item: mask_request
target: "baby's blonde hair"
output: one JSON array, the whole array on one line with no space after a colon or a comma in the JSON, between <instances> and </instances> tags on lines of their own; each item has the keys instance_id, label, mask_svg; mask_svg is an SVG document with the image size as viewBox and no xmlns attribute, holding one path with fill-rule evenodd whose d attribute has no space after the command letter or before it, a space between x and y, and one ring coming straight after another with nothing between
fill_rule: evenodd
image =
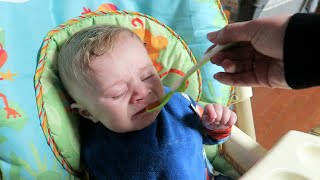
<instances>
[{"instance_id":1,"label":"baby's blonde hair","mask_svg":"<svg viewBox=\"0 0 320 180\"><path fill-rule=\"evenodd\" d=\"M60 49L58 56L58 69L60 77L64 86L71 96L74 98L74 85L79 85L83 88L90 88L90 85L92 85L92 74L94 73L90 65L91 62L95 57L100 56L107 52L112 50L112 49L116 44L117 39L122 35L130 35L139 39L139 37L129 29L124 27L111 25L96 25L89 27L85 28L76 33L65 42Z\"/></svg>"}]
</instances>

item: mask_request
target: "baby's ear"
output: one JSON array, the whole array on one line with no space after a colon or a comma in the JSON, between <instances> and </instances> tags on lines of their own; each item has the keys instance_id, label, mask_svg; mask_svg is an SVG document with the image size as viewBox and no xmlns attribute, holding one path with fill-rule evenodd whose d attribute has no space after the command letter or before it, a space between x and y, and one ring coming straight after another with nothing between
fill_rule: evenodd
<instances>
[{"instance_id":1,"label":"baby's ear","mask_svg":"<svg viewBox=\"0 0 320 180\"><path fill-rule=\"evenodd\" d=\"M76 103L72 103L70 106L72 110L76 111L78 113L82 116L90 120L95 123L99 122L98 121L85 107L81 105Z\"/></svg>"}]
</instances>

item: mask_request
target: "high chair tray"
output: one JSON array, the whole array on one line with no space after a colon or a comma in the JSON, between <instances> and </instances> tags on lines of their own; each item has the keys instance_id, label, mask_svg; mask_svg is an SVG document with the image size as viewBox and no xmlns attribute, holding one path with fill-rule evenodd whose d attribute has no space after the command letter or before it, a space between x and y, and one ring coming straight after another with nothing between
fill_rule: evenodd
<instances>
[{"instance_id":1,"label":"high chair tray","mask_svg":"<svg viewBox=\"0 0 320 180\"><path fill-rule=\"evenodd\" d=\"M320 171L319 167L320 163L320 137L305 133L291 130L284 135L268 152L263 158L259 161L243 175L240 179L247 180L254 180L258 179L263 180L299 180L316 179L320 179Z\"/></svg>"}]
</instances>

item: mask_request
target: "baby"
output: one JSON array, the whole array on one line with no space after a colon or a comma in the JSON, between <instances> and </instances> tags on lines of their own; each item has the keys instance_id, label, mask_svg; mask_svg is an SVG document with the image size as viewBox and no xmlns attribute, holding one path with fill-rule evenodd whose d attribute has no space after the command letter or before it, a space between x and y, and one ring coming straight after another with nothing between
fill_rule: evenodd
<instances>
[{"instance_id":1,"label":"baby","mask_svg":"<svg viewBox=\"0 0 320 180\"><path fill-rule=\"evenodd\" d=\"M203 144L216 144L223 143L229 136L232 126L236 121L236 114L226 107L216 104L205 105L201 120L195 107L199 105L188 96L180 93L175 93L169 102L161 110L150 112L144 111L148 105L157 102L168 90L162 83L149 57L144 45L136 34L124 27L107 25L97 25L83 29L75 34L62 45L58 57L58 67L60 77L65 88L75 102L70 107L87 119L92 120L82 122L83 139L82 144L82 157L91 177L98 179L204 179L211 176L211 169L208 165L203 149Z\"/></svg>"}]
</instances>

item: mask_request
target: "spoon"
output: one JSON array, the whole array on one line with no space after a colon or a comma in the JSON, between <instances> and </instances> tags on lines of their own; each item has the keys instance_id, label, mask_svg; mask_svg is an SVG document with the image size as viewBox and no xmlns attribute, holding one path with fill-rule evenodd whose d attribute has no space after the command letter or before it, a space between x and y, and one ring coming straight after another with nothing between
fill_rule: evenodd
<instances>
[{"instance_id":1,"label":"spoon","mask_svg":"<svg viewBox=\"0 0 320 180\"><path fill-rule=\"evenodd\" d=\"M147 112L152 112L161 109L170 99L175 92L184 92L187 88L186 82L191 75L199 69L210 60L211 57L218 52L226 50L233 47L237 44L233 42L225 45L217 45L213 48L207 52L205 54L201 60L198 63L191 67L191 69L187 71L187 73L181 78L176 81L172 86L169 92L163 96L162 96L160 100L147 106L146 109Z\"/></svg>"}]
</instances>

